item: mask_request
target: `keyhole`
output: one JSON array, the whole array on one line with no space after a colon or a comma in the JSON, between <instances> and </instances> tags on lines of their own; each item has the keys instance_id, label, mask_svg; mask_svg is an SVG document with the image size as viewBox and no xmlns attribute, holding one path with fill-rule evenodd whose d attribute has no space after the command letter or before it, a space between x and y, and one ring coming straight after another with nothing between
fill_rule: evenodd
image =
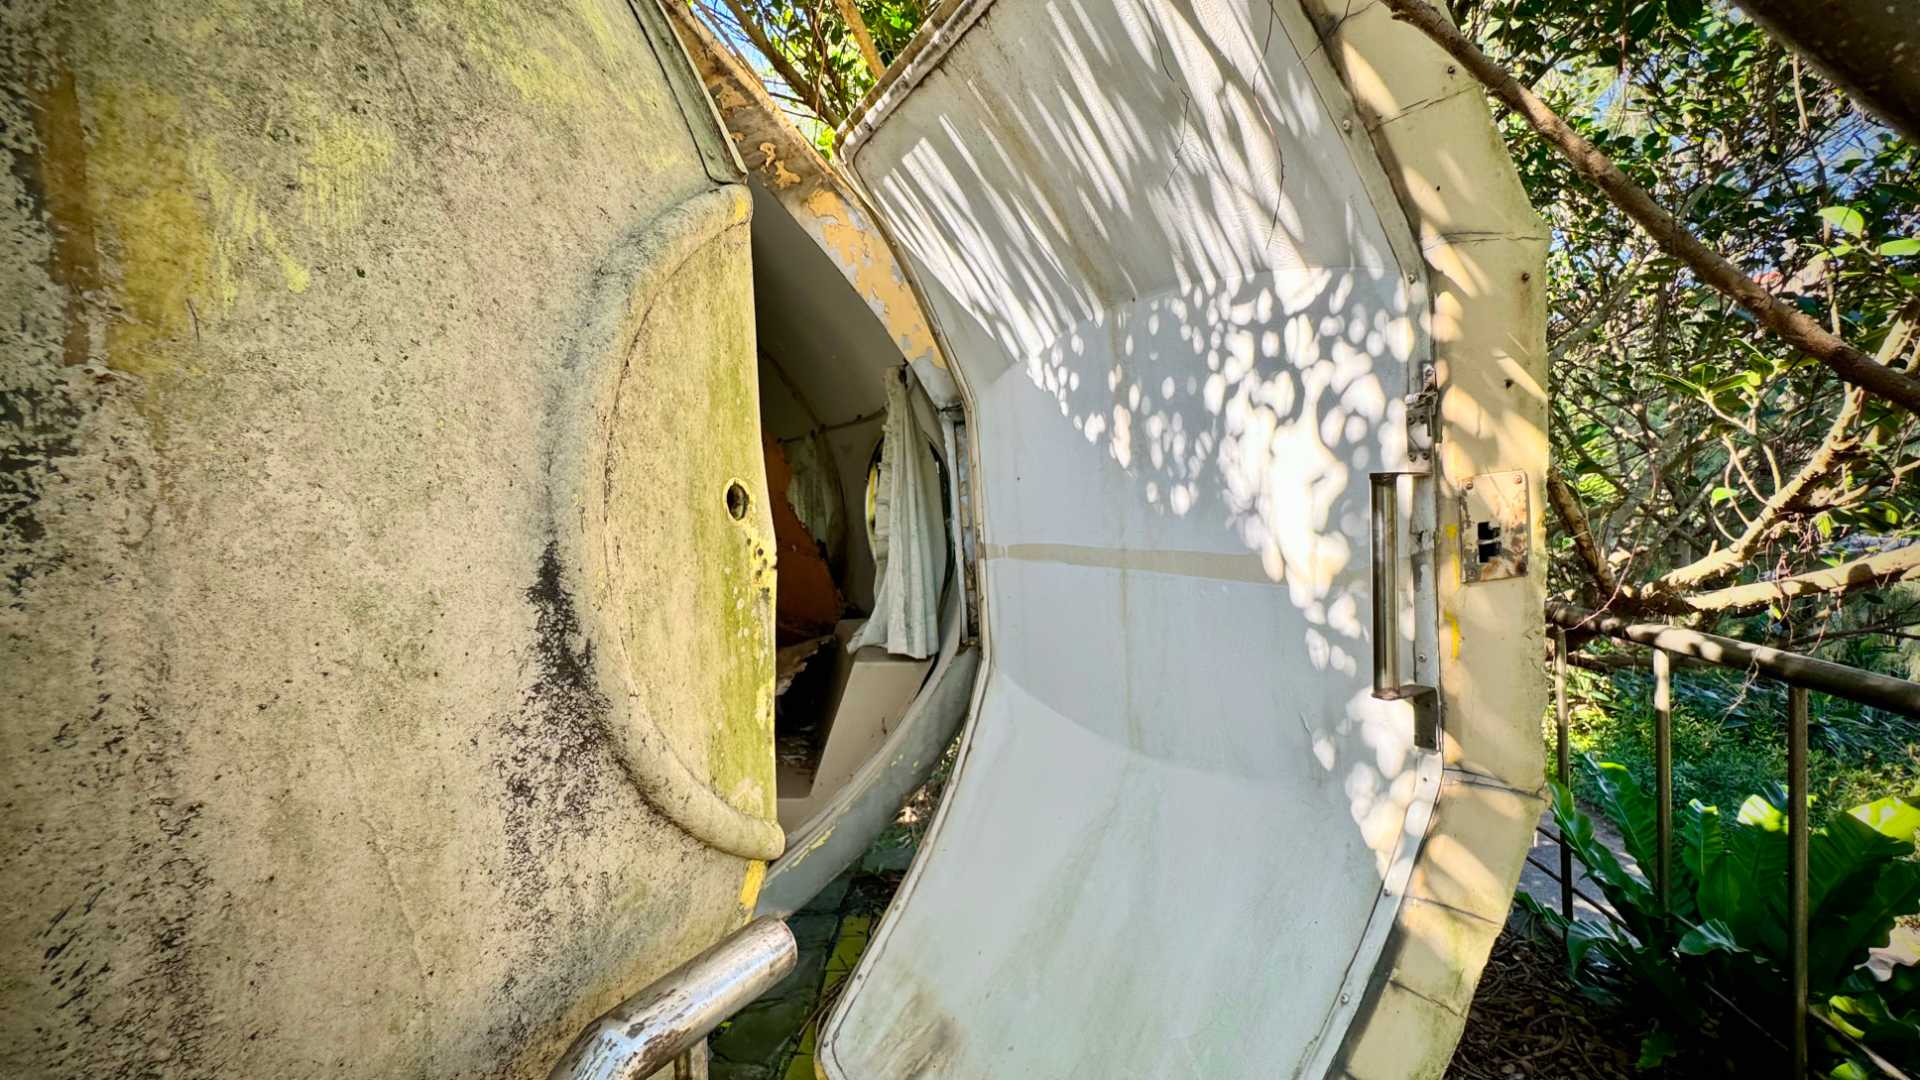
<instances>
[{"instance_id":1,"label":"keyhole","mask_svg":"<svg viewBox=\"0 0 1920 1080\"><path fill-rule=\"evenodd\" d=\"M750 499L746 488L740 481L736 480L730 483L726 491L725 500L729 516L736 521L744 521L750 506Z\"/></svg>"}]
</instances>

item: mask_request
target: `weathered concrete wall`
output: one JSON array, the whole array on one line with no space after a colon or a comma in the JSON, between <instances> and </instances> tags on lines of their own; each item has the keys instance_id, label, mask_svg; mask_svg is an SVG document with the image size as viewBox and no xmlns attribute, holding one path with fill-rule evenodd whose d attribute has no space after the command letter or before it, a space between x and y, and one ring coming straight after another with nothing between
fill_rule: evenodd
<instances>
[{"instance_id":1,"label":"weathered concrete wall","mask_svg":"<svg viewBox=\"0 0 1920 1080\"><path fill-rule=\"evenodd\" d=\"M22 1L0 12L0 132L12 164L0 181L0 544L5 565L0 728L0 1073L10 1077L540 1076L584 1021L737 924L776 851L770 739L771 534L758 449L745 191L702 164L700 111L682 110L658 52L620 0L515 6L455 0L364 5ZM725 501L734 480L749 500L738 522Z\"/></svg>"}]
</instances>

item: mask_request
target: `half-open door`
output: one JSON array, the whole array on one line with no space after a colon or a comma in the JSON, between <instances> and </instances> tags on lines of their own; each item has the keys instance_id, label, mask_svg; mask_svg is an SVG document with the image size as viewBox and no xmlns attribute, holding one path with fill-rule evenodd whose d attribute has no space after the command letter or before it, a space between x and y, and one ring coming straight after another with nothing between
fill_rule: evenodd
<instances>
[{"instance_id":1,"label":"half-open door","mask_svg":"<svg viewBox=\"0 0 1920 1080\"><path fill-rule=\"evenodd\" d=\"M944 809L825 1035L824 1067L831 1077L1280 1077L1324 1074L1373 975L1440 782L1440 755L1418 745L1414 703L1375 696L1374 590L1398 578L1387 621L1408 682L1435 681L1431 490L1425 480L1400 484L1380 567L1370 566L1370 475L1428 470L1419 392L1431 377L1425 267L1378 156L1296 0L1188 4L1155 0L1002 0L963 7L852 135L851 164L912 264L972 405L987 666Z\"/></svg>"}]
</instances>

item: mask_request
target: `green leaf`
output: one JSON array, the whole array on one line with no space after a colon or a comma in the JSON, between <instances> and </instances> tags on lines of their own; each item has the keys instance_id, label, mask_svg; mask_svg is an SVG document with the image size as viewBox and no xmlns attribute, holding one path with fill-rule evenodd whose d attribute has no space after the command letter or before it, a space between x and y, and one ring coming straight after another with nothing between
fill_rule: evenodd
<instances>
[{"instance_id":1,"label":"green leaf","mask_svg":"<svg viewBox=\"0 0 1920 1080\"><path fill-rule=\"evenodd\" d=\"M1677 1041L1669 1031L1656 1027L1641 1042L1636 1068L1642 1070L1657 1068L1677 1051Z\"/></svg>"},{"instance_id":2,"label":"green leaf","mask_svg":"<svg viewBox=\"0 0 1920 1080\"><path fill-rule=\"evenodd\" d=\"M1835 907L1848 903L1847 890L1862 890L1874 876L1912 852L1912 842L1898 840L1883 834L1861 819L1850 815L1840 815L1809 837L1809 913L1816 921L1825 915L1830 899Z\"/></svg>"},{"instance_id":3,"label":"green leaf","mask_svg":"<svg viewBox=\"0 0 1920 1080\"><path fill-rule=\"evenodd\" d=\"M1915 841L1916 833L1920 833L1920 809L1897 797L1887 796L1853 808L1848 811L1850 815L1867 824L1882 835L1911 844Z\"/></svg>"},{"instance_id":4,"label":"green leaf","mask_svg":"<svg viewBox=\"0 0 1920 1080\"><path fill-rule=\"evenodd\" d=\"M1681 811L1679 827L1679 856L1696 881L1705 882L1711 877L1724 854L1721 818L1717 808L1704 806L1695 799Z\"/></svg>"},{"instance_id":5,"label":"green leaf","mask_svg":"<svg viewBox=\"0 0 1920 1080\"><path fill-rule=\"evenodd\" d=\"M1570 921L1555 908L1543 904L1527 892L1516 892L1515 900L1521 907L1564 939L1568 931Z\"/></svg>"},{"instance_id":6,"label":"green leaf","mask_svg":"<svg viewBox=\"0 0 1920 1080\"><path fill-rule=\"evenodd\" d=\"M1713 952L1742 953L1748 951L1735 940L1732 930L1724 923L1716 919L1710 919L1688 931L1680 940L1677 948L1683 955L1703 956Z\"/></svg>"},{"instance_id":7,"label":"green leaf","mask_svg":"<svg viewBox=\"0 0 1920 1080\"><path fill-rule=\"evenodd\" d=\"M1865 220L1859 211L1849 206L1826 206L1819 210L1819 217L1844 233L1859 235L1865 229Z\"/></svg>"},{"instance_id":8,"label":"green leaf","mask_svg":"<svg viewBox=\"0 0 1920 1080\"><path fill-rule=\"evenodd\" d=\"M1869 949L1885 946L1897 918L1913 913L1920 904L1920 865L1902 861L1885 867L1871 877L1871 885L1844 893L1844 903L1830 903L1813 913L1810 941L1810 985L1822 989L1838 985L1852 969L1867 961Z\"/></svg>"},{"instance_id":9,"label":"green leaf","mask_svg":"<svg viewBox=\"0 0 1920 1080\"><path fill-rule=\"evenodd\" d=\"M1624 766L1614 762L1601 762L1588 755L1583 760L1584 769L1593 784L1600 807L1610 821L1621 831L1627 853L1643 866L1651 866L1656 856L1658 843L1658 823L1655 799L1639 785Z\"/></svg>"},{"instance_id":10,"label":"green leaf","mask_svg":"<svg viewBox=\"0 0 1920 1080\"><path fill-rule=\"evenodd\" d=\"M1785 832L1788 827L1787 816L1781 808L1776 806L1761 795L1751 795L1743 802L1736 817L1740 825L1760 828L1770 832Z\"/></svg>"},{"instance_id":11,"label":"green leaf","mask_svg":"<svg viewBox=\"0 0 1920 1080\"><path fill-rule=\"evenodd\" d=\"M1881 256L1902 256L1920 253L1920 238L1907 237L1887 242L1879 246L1878 251Z\"/></svg>"},{"instance_id":12,"label":"green leaf","mask_svg":"<svg viewBox=\"0 0 1920 1080\"><path fill-rule=\"evenodd\" d=\"M1701 920L1719 920L1744 948L1777 959L1787 956L1786 918L1788 846L1786 833L1749 825L1735 824L1721 828L1722 857L1713 863L1711 873L1698 884L1698 909ZM1754 798L1751 802L1768 805L1764 799Z\"/></svg>"},{"instance_id":13,"label":"green leaf","mask_svg":"<svg viewBox=\"0 0 1920 1080\"><path fill-rule=\"evenodd\" d=\"M1732 488L1724 486L1717 486L1710 491L1710 504L1717 505L1734 497L1736 493Z\"/></svg>"},{"instance_id":14,"label":"green leaf","mask_svg":"<svg viewBox=\"0 0 1920 1080\"><path fill-rule=\"evenodd\" d=\"M1651 889L1644 879L1628 871L1609 848L1595 837L1591 819L1580 810L1570 790L1556 782L1550 782L1555 820L1562 839L1616 909L1635 924L1636 930L1649 926L1656 911L1656 902Z\"/></svg>"}]
</instances>

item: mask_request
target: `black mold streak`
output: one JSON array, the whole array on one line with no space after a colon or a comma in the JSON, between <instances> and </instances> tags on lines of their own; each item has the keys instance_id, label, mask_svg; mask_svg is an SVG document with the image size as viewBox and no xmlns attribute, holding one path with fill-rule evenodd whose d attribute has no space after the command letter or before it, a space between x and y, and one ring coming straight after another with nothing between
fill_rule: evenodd
<instances>
[{"instance_id":1,"label":"black mold streak","mask_svg":"<svg viewBox=\"0 0 1920 1080\"><path fill-rule=\"evenodd\" d=\"M533 583L524 594L535 610L535 678L524 694L522 707L502 724L505 745L492 762L506 789L507 866L510 898L535 924L550 926L555 914L541 902L549 886L550 864L564 840L591 832L591 819L602 804L603 787L613 770L605 732L611 705L593 676L593 645L583 634L571 594L566 589L556 541L549 543L543 553Z\"/></svg>"}]
</instances>

